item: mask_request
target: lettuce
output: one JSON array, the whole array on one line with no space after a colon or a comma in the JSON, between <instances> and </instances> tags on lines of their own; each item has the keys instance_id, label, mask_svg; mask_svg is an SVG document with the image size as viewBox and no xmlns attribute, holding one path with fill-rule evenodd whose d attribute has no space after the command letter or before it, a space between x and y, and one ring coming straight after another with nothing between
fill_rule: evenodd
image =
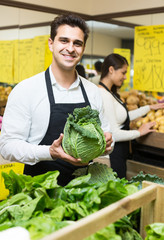
<instances>
[{"instance_id":1,"label":"lettuce","mask_svg":"<svg viewBox=\"0 0 164 240\"><path fill-rule=\"evenodd\" d=\"M83 163L86 163L103 154L105 150L106 146L106 142L104 134L102 129L101 128L101 124L99 118L99 114L97 110L93 110L88 105L87 107L74 109L74 110L73 114L69 114L67 121L64 128L64 135L62 143L63 148L66 153L76 158L80 158Z\"/></svg>"},{"instance_id":2,"label":"lettuce","mask_svg":"<svg viewBox=\"0 0 164 240\"><path fill-rule=\"evenodd\" d=\"M146 238L144 239L147 240L164 240L164 223L155 223L147 225L145 229L147 234Z\"/></svg>"}]
</instances>

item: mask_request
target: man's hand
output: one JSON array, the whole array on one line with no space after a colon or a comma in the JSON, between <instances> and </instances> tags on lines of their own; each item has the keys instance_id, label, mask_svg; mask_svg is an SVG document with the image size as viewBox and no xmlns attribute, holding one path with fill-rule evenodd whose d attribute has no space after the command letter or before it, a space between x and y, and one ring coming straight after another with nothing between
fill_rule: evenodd
<instances>
[{"instance_id":1,"label":"man's hand","mask_svg":"<svg viewBox=\"0 0 164 240\"><path fill-rule=\"evenodd\" d=\"M59 138L55 140L54 141L50 147L49 151L51 156L54 160L58 158L70 163L76 166L82 166L80 167L88 165L88 164L81 163L81 159L77 159L65 153L61 145L62 144L63 134L60 134Z\"/></svg>"},{"instance_id":2,"label":"man's hand","mask_svg":"<svg viewBox=\"0 0 164 240\"><path fill-rule=\"evenodd\" d=\"M112 134L108 132L104 132L104 134L106 141L106 146L105 153L107 153L112 150L112 149L111 145L113 141L112 136Z\"/></svg>"}]
</instances>

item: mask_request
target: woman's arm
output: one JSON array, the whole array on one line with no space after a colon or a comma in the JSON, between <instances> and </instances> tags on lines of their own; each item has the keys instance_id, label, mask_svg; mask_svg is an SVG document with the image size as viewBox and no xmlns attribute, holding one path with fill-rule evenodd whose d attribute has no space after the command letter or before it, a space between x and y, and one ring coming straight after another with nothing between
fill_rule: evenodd
<instances>
[{"instance_id":1,"label":"woman's arm","mask_svg":"<svg viewBox=\"0 0 164 240\"><path fill-rule=\"evenodd\" d=\"M124 122L127 116L126 111L122 105L118 103L116 99L109 93L105 90L101 88L100 89L103 100L104 112L110 124L111 128L112 134L116 142L121 141L126 141L134 139L140 136L140 132L137 130L121 130L120 128ZM119 120L117 117L116 111L120 112L119 113ZM117 108L119 109L116 109Z\"/></svg>"}]
</instances>

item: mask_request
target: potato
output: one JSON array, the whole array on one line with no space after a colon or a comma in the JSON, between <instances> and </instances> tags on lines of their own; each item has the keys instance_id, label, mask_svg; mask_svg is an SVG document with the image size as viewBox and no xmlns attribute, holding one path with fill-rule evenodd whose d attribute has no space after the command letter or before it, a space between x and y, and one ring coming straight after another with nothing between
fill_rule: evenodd
<instances>
[{"instance_id":1,"label":"potato","mask_svg":"<svg viewBox=\"0 0 164 240\"><path fill-rule=\"evenodd\" d=\"M160 130L158 131L164 133L164 125L160 126L158 130Z\"/></svg>"},{"instance_id":2,"label":"potato","mask_svg":"<svg viewBox=\"0 0 164 240\"><path fill-rule=\"evenodd\" d=\"M147 115L147 116L150 120L155 119L155 111L154 110L150 110Z\"/></svg>"},{"instance_id":3,"label":"potato","mask_svg":"<svg viewBox=\"0 0 164 240\"><path fill-rule=\"evenodd\" d=\"M149 118L147 116L142 119L142 123L146 123L149 122Z\"/></svg>"},{"instance_id":4,"label":"potato","mask_svg":"<svg viewBox=\"0 0 164 240\"><path fill-rule=\"evenodd\" d=\"M129 92L125 91L123 92L118 93L120 94L120 97L125 99L129 96Z\"/></svg>"},{"instance_id":5,"label":"potato","mask_svg":"<svg viewBox=\"0 0 164 240\"><path fill-rule=\"evenodd\" d=\"M160 121L160 125L163 126L164 126L164 117L162 117Z\"/></svg>"},{"instance_id":6,"label":"potato","mask_svg":"<svg viewBox=\"0 0 164 240\"><path fill-rule=\"evenodd\" d=\"M162 109L160 109L155 112L155 117L159 117L163 115L163 113Z\"/></svg>"},{"instance_id":7,"label":"potato","mask_svg":"<svg viewBox=\"0 0 164 240\"><path fill-rule=\"evenodd\" d=\"M143 106L147 105L147 101L144 99L143 99L139 101L139 106Z\"/></svg>"},{"instance_id":8,"label":"potato","mask_svg":"<svg viewBox=\"0 0 164 240\"><path fill-rule=\"evenodd\" d=\"M160 116L156 118L155 117L155 121L160 124L160 123L162 120L163 118L164 120L164 116Z\"/></svg>"},{"instance_id":9,"label":"potato","mask_svg":"<svg viewBox=\"0 0 164 240\"><path fill-rule=\"evenodd\" d=\"M153 127L153 129L158 129L159 128L159 124L157 122Z\"/></svg>"},{"instance_id":10,"label":"potato","mask_svg":"<svg viewBox=\"0 0 164 240\"><path fill-rule=\"evenodd\" d=\"M138 108L139 107L135 104L130 104L128 105L129 104L126 105L129 111L132 110L134 110Z\"/></svg>"},{"instance_id":11,"label":"potato","mask_svg":"<svg viewBox=\"0 0 164 240\"><path fill-rule=\"evenodd\" d=\"M126 102L128 105L134 105L132 104L138 105L139 103L139 98L136 96L131 95L127 97Z\"/></svg>"},{"instance_id":12,"label":"potato","mask_svg":"<svg viewBox=\"0 0 164 240\"><path fill-rule=\"evenodd\" d=\"M132 89L129 91L130 96L131 95L138 96L138 90Z\"/></svg>"},{"instance_id":13,"label":"potato","mask_svg":"<svg viewBox=\"0 0 164 240\"><path fill-rule=\"evenodd\" d=\"M138 120L136 123L136 127L139 128L142 124L142 120Z\"/></svg>"},{"instance_id":14,"label":"potato","mask_svg":"<svg viewBox=\"0 0 164 240\"><path fill-rule=\"evenodd\" d=\"M146 98L147 104L147 105L151 105L154 104L153 98L149 97Z\"/></svg>"},{"instance_id":15,"label":"potato","mask_svg":"<svg viewBox=\"0 0 164 240\"><path fill-rule=\"evenodd\" d=\"M146 98L146 97L145 93L141 93L138 95L140 100L145 100Z\"/></svg>"}]
</instances>

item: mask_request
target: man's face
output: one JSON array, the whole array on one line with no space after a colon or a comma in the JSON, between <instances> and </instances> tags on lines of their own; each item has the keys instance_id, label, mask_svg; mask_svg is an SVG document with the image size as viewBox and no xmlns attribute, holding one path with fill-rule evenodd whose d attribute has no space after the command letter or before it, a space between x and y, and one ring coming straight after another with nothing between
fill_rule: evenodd
<instances>
[{"instance_id":1,"label":"man's face","mask_svg":"<svg viewBox=\"0 0 164 240\"><path fill-rule=\"evenodd\" d=\"M84 50L84 34L82 30L80 28L76 27L72 27L68 25L62 25L58 28L57 33L56 37L55 35L54 41L51 39L49 39L49 48L50 50L53 54L53 62L54 66L58 67L63 70L73 70L82 57Z\"/></svg>"}]
</instances>

